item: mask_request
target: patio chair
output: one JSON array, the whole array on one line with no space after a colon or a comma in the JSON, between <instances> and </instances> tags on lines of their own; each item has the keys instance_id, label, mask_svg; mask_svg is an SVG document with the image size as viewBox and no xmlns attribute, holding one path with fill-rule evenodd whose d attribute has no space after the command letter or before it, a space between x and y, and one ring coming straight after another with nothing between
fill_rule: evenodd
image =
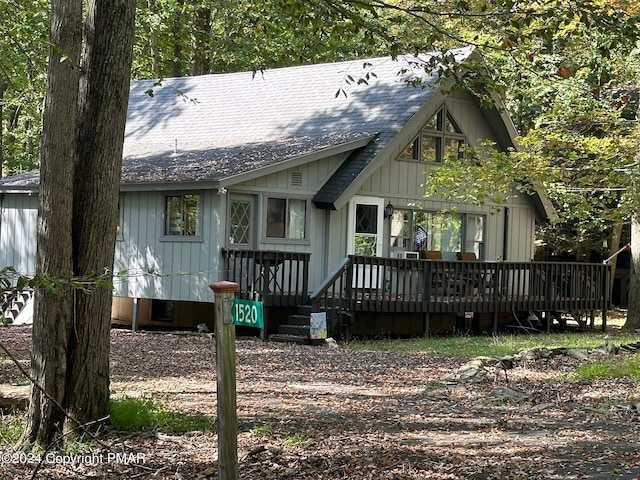
<instances>
[{"instance_id":1,"label":"patio chair","mask_svg":"<svg viewBox=\"0 0 640 480\"><path fill-rule=\"evenodd\" d=\"M491 273L487 272L484 268L480 268L473 273L470 279L467 279L467 285L466 290L468 294L473 292L475 288L479 294L483 294L492 288L494 284ZM477 259L475 252L457 252L456 256L459 261L476 261Z\"/></svg>"}]
</instances>

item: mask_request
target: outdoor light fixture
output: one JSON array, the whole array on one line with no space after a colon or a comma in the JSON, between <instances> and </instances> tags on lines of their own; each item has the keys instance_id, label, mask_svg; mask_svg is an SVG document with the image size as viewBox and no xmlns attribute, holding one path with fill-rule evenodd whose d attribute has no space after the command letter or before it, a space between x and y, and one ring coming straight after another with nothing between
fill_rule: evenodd
<instances>
[{"instance_id":1,"label":"outdoor light fixture","mask_svg":"<svg viewBox=\"0 0 640 480\"><path fill-rule=\"evenodd\" d=\"M390 201L389 201L385 208L384 209L384 216L385 218L389 218L393 215L394 211L394 208Z\"/></svg>"}]
</instances>

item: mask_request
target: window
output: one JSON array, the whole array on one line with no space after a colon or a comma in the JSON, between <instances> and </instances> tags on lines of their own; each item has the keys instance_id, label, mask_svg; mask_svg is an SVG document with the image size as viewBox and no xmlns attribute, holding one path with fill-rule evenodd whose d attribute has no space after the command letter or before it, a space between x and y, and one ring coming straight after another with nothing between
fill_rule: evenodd
<instances>
[{"instance_id":1,"label":"window","mask_svg":"<svg viewBox=\"0 0 640 480\"><path fill-rule=\"evenodd\" d=\"M230 203L230 244L250 244L251 240L251 207L252 203L248 200L232 200Z\"/></svg>"},{"instance_id":2,"label":"window","mask_svg":"<svg viewBox=\"0 0 640 480\"><path fill-rule=\"evenodd\" d=\"M176 236L193 236L200 235L199 227L200 205L200 195L188 194L190 195L174 195L166 197L166 206L165 235Z\"/></svg>"},{"instance_id":3,"label":"window","mask_svg":"<svg viewBox=\"0 0 640 480\"><path fill-rule=\"evenodd\" d=\"M362 204L358 203L356 206L355 225L355 231L354 244L355 242L354 255L360 255L375 256L377 252L378 228L378 205Z\"/></svg>"},{"instance_id":4,"label":"window","mask_svg":"<svg viewBox=\"0 0 640 480\"><path fill-rule=\"evenodd\" d=\"M266 236L271 238L304 239L306 236L306 201L301 199L267 198L267 215Z\"/></svg>"},{"instance_id":5,"label":"window","mask_svg":"<svg viewBox=\"0 0 640 480\"><path fill-rule=\"evenodd\" d=\"M407 160L418 160L427 163L441 163L447 156L456 154L462 158L464 151L465 139L464 135L444 105L427 123L416 139L401 154L399 158Z\"/></svg>"},{"instance_id":6,"label":"window","mask_svg":"<svg viewBox=\"0 0 640 480\"><path fill-rule=\"evenodd\" d=\"M430 212L418 210L408 210L396 209L391 218L391 231L390 246L392 250L437 250L442 252L444 260L455 260L455 254L460 251L475 252L478 259L484 259L484 239L485 219L484 215L463 214L452 212Z\"/></svg>"},{"instance_id":7,"label":"window","mask_svg":"<svg viewBox=\"0 0 640 480\"><path fill-rule=\"evenodd\" d=\"M478 259L484 258L484 223L485 217L481 215L474 215L468 214L466 217L467 220L465 224L465 251L475 253Z\"/></svg>"}]
</instances>

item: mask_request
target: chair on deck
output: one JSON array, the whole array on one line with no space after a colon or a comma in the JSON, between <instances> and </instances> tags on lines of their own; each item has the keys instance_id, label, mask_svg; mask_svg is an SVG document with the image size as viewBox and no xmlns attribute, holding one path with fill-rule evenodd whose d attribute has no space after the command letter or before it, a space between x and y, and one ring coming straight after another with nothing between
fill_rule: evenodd
<instances>
[{"instance_id":1,"label":"chair on deck","mask_svg":"<svg viewBox=\"0 0 640 480\"><path fill-rule=\"evenodd\" d=\"M471 278L467 279L467 294L472 293L474 288L476 289L479 294L484 294L493 287L493 280L491 274L484 269L474 269L474 273L472 273ZM459 261L478 261L475 252L457 252L456 256Z\"/></svg>"},{"instance_id":2,"label":"chair on deck","mask_svg":"<svg viewBox=\"0 0 640 480\"><path fill-rule=\"evenodd\" d=\"M441 266L434 265L429 281L431 291L437 295L440 294L444 295L445 291L445 274ZM441 251L431 250L420 250L420 259L443 261L442 253Z\"/></svg>"}]
</instances>

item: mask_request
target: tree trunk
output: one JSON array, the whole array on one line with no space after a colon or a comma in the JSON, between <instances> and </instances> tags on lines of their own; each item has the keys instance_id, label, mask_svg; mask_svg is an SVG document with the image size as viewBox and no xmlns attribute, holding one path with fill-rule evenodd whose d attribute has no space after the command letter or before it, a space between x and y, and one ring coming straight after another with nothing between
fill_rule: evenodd
<instances>
[{"instance_id":1,"label":"tree trunk","mask_svg":"<svg viewBox=\"0 0 640 480\"><path fill-rule=\"evenodd\" d=\"M183 37L182 39L184 29L183 20L184 0L177 0L177 5L178 7L174 13L172 28L173 50L172 75L174 77L179 77L185 74L184 62L182 61L184 46Z\"/></svg>"},{"instance_id":2,"label":"tree trunk","mask_svg":"<svg viewBox=\"0 0 640 480\"><path fill-rule=\"evenodd\" d=\"M190 68L190 75L195 76L209 73L209 51L211 28L211 8L204 6L199 6L194 9L192 26L191 43L192 58Z\"/></svg>"},{"instance_id":3,"label":"tree trunk","mask_svg":"<svg viewBox=\"0 0 640 480\"><path fill-rule=\"evenodd\" d=\"M106 416L109 410L109 362L111 290L99 285L91 295L70 287L72 276L90 280L104 274L108 281L112 272L125 121L128 99L134 26L135 0L93 0L89 3L81 62L82 0L52 0L51 46L41 148L37 265L37 272L43 279L65 279L54 294L42 288L37 288L32 343L32 376L45 391L32 387L24 441L44 448L81 423L94 422Z\"/></svg>"},{"instance_id":4,"label":"tree trunk","mask_svg":"<svg viewBox=\"0 0 640 480\"><path fill-rule=\"evenodd\" d=\"M624 329L640 329L640 291L638 291L640 284L638 277L640 270L640 211L632 216L631 223L631 268L628 305L627 318L624 325Z\"/></svg>"},{"instance_id":5,"label":"tree trunk","mask_svg":"<svg viewBox=\"0 0 640 480\"><path fill-rule=\"evenodd\" d=\"M621 221L615 224L613 228L612 234L608 240L608 253L607 257L615 254L620 248L620 241L622 234L623 226L623 222ZM611 276L609 292L611 297L613 295L614 283L616 272L617 257L615 257L610 261L611 267Z\"/></svg>"},{"instance_id":6,"label":"tree trunk","mask_svg":"<svg viewBox=\"0 0 640 480\"><path fill-rule=\"evenodd\" d=\"M5 86L4 77L0 71L0 178L4 177L3 176L4 156L4 145L3 141L4 133L4 113L3 109L4 99Z\"/></svg>"},{"instance_id":7,"label":"tree trunk","mask_svg":"<svg viewBox=\"0 0 640 480\"><path fill-rule=\"evenodd\" d=\"M89 278L107 274L110 283L113 267L118 211L118 203L125 125L128 102L134 32L135 0L95 0L90 4L87 16L85 45L79 99L73 211L73 254L75 275ZM109 411L109 351L112 290L99 286L96 290L88 294L77 290L75 297L76 322L68 373L69 382L67 390L69 412L83 423L106 417Z\"/></svg>"},{"instance_id":8,"label":"tree trunk","mask_svg":"<svg viewBox=\"0 0 640 480\"><path fill-rule=\"evenodd\" d=\"M153 22L150 22L149 31L149 43L151 67L152 72L154 77L159 78L162 76L160 66L160 51L158 29L157 25ZM149 15L152 19L157 13L157 6L155 0L148 0L147 6L148 6Z\"/></svg>"},{"instance_id":9,"label":"tree trunk","mask_svg":"<svg viewBox=\"0 0 640 480\"><path fill-rule=\"evenodd\" d=\"M40 180L36 267L38 274L48 278L69 279L72 274L72 214L73 164L75 148L75 129L81 44L82 0L52 0L49 60L40 154ZM42 447L48 446L62 429L64 421L64 413L56 404L64 406L68 361L67 350L72 324L72 291L67 281L54 292L41 288L36 288L32 340L32 377L49 395L45 395L32 385L24 441Z\"/></svg>"}]
</instances>

